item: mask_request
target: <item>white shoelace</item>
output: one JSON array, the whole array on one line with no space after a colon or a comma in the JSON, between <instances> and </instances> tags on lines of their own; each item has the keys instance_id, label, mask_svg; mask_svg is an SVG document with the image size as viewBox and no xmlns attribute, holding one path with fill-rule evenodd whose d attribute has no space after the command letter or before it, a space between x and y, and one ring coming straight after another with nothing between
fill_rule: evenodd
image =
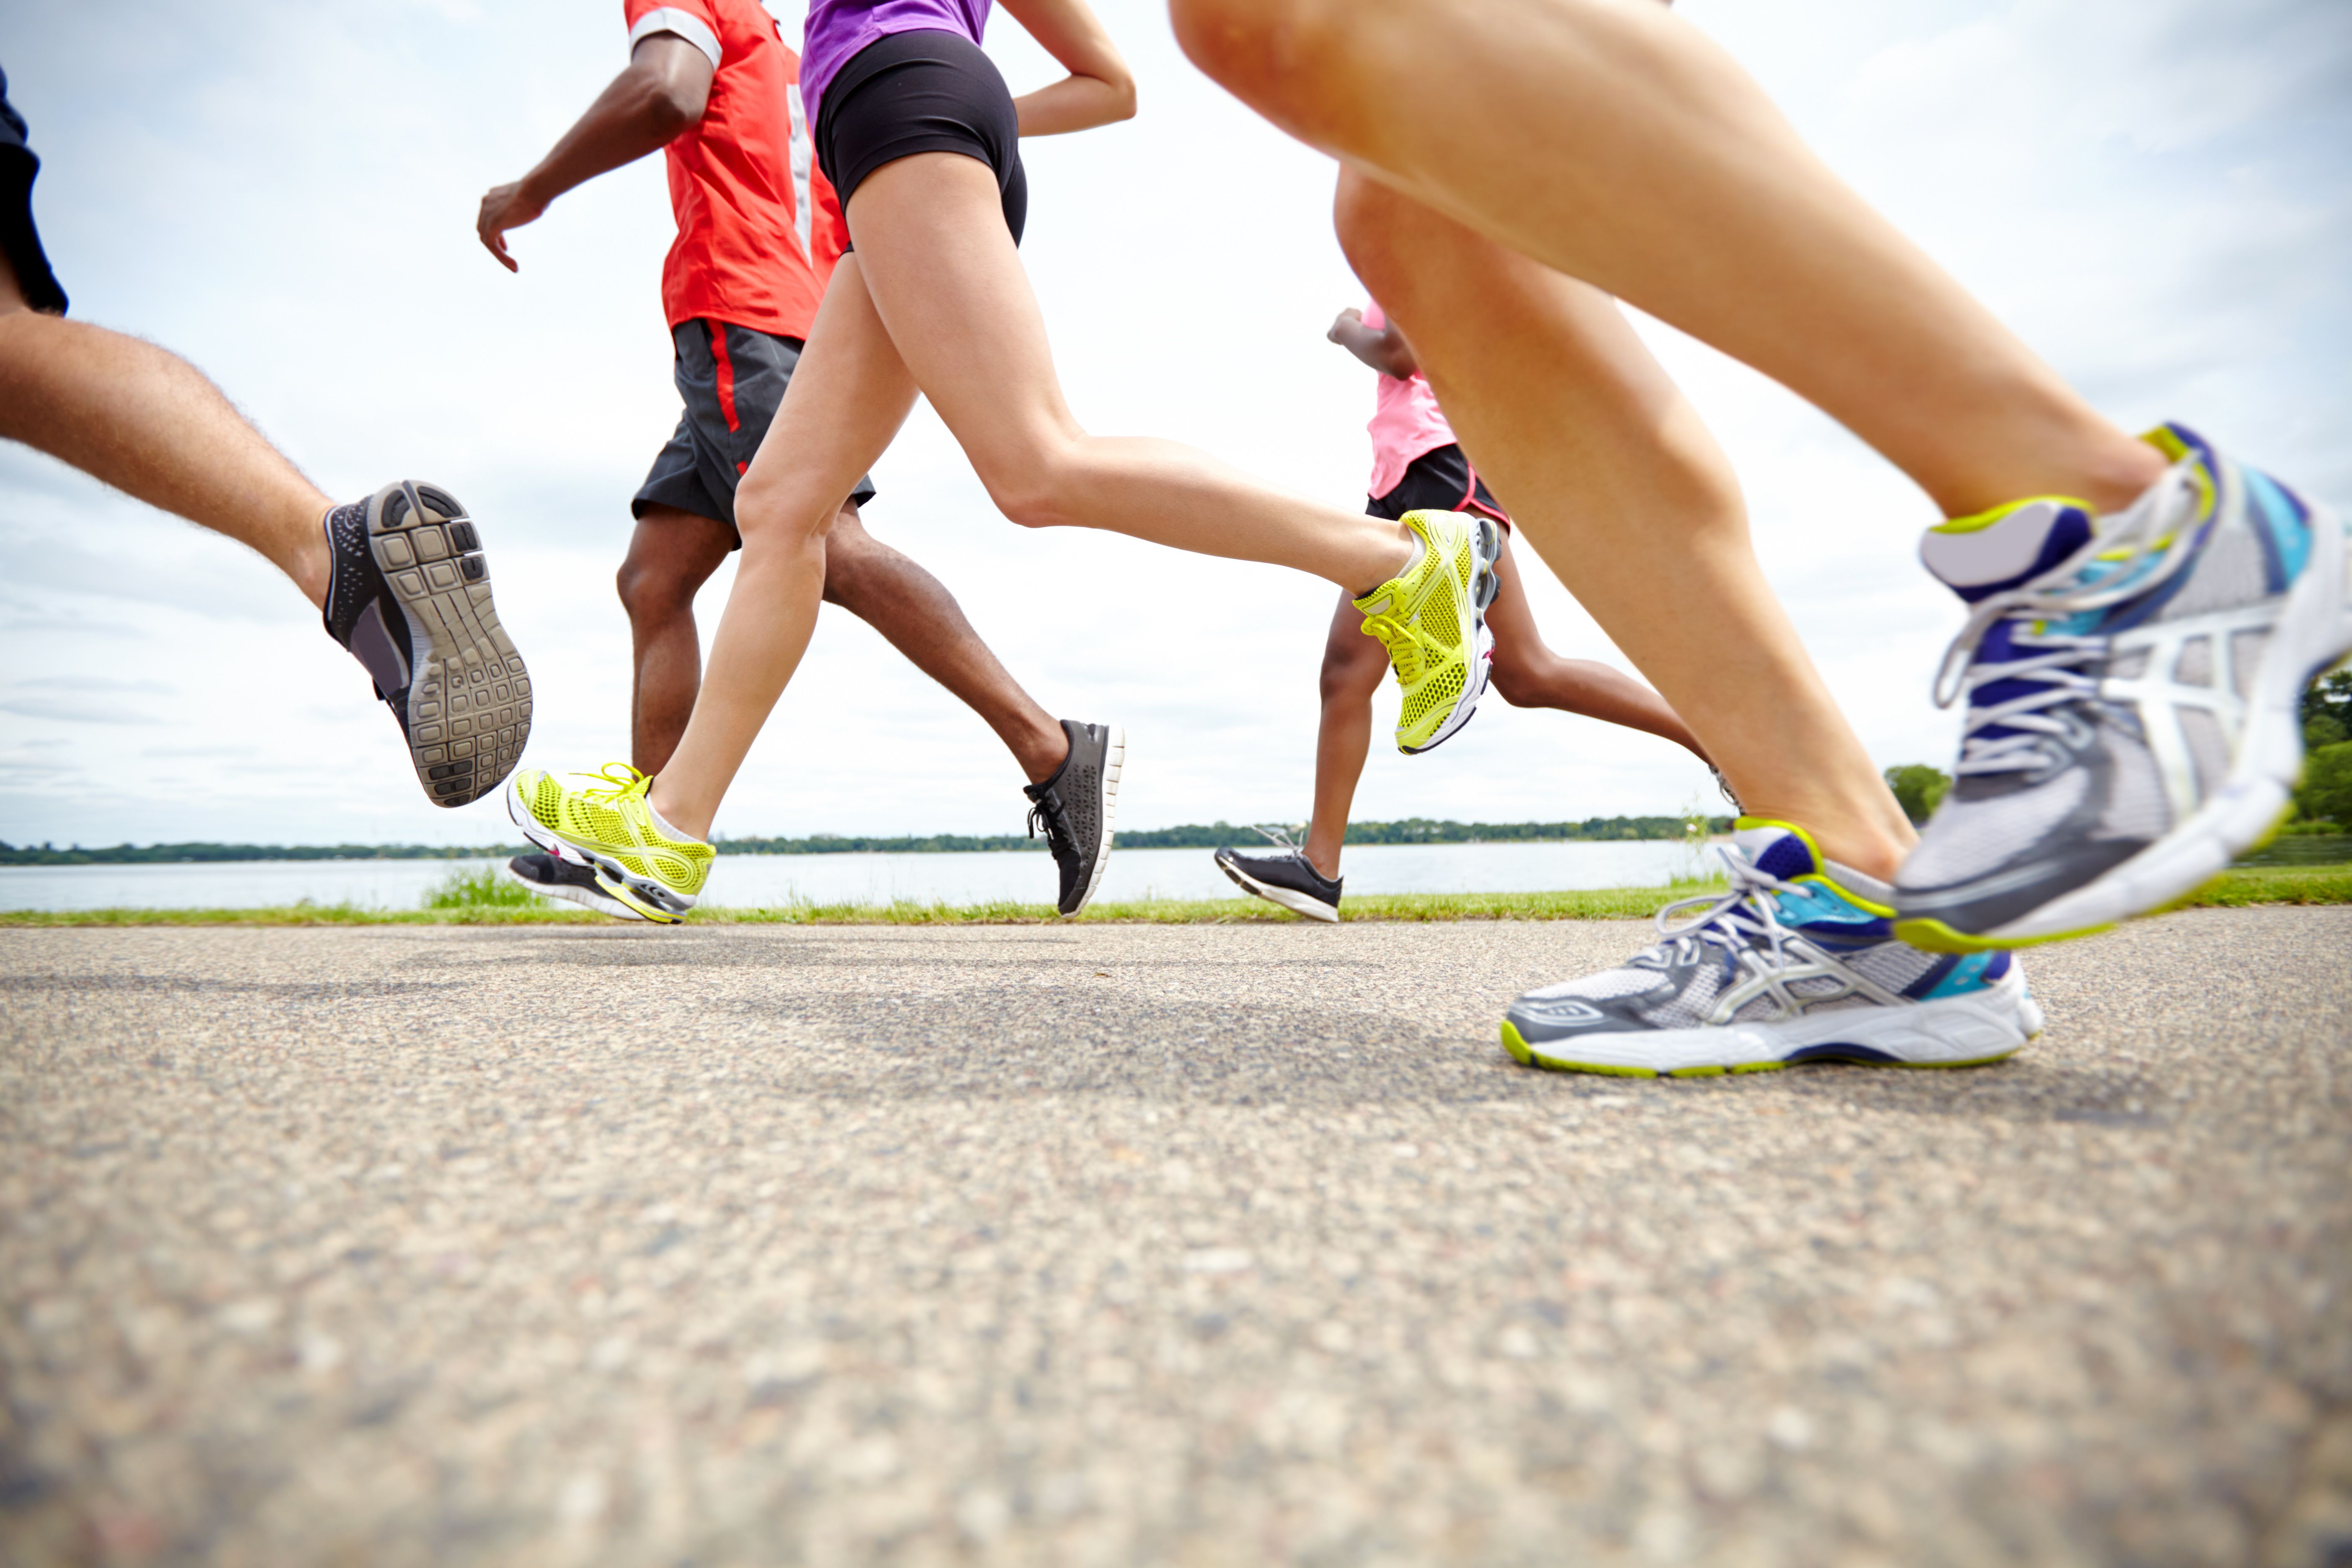
<instances>
[{"instance_id":1,"label":"white shoelace","mask_svg":"<svg viewBox=\"0 0 2352 1568\"><path fill-rule=\"evenodd\" d=\"M1741 852L1727 847L1717 848L1732 885L1725 894L1706 893L1667 903L1654 916L1661 939L1640 956L1655 957L1662 963L1688 960L1697 956L1701 946L1713 945L1734 953L1763 944L1769 952L1775 969L1782 964L1782 944L1788 933L1778 920L1778 907L1768 895L1794 889L1793 884L1766 873ZM1676 911L1704 905L1704 911L1678 923L1672 920Z\"/></svg>"},{"instance_id":2,"label":"white shoelace","mask_svg":"<svg viewBox=\"0 0 2352 1568\"><path fill-rule=\"evenodd\" d=\"M2108 636L2018 631L2010 639L2013 648L2036 650L2002 663L1975 663L1972 656L1992 626L2005 618L2025 623L2064 618L2141 596L2186 568L2195 555L2192 524L2200 494L2189 463L2176 465L2116 530L2095 536L2066 561L2027 583L1979 601L1944 654L1933 693L1938 707L1948 707L1964 693L1969 698L1961 753L1953 772L1960 775L2026 771L2059 761L2044 744L2045 737L2068 735L2074 725L2044 710L2098 693L2099 678L2084 670L2109 647ZM2038 681L2035 690L1980 707L1973 696L1979 688L2021 677ZM2112 557L2116 567L2096 584L2075 580L2094 563ZM1979 732L1998 726L2019 732L1996 736ZM2151 556L2159 557L2146 574L2138 566Z\"/></svg>"}]
</instances>

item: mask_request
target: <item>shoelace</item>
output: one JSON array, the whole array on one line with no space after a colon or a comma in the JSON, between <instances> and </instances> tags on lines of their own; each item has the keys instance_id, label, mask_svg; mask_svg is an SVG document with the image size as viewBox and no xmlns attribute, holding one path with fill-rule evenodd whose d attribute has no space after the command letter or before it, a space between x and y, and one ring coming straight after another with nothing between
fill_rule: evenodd
<instances>
[{"instance_id":1,"label":"shoelace","mask_svg":"<svg viewBox=\"0 0 2352 1568\"><path fill-rule=\"evenodd\" d=\"M571 776L587 780L602 780L607 788L586 788L577 792L583 799L601 805L614 805L630 796L644 796L653 780L627 763L611 762L594 773L576 773Z\"/></svg>"},{"instance_id":2,"label":"shoelace","mask_svg":"<svg viewBox=\"0 0 2352 1568\"><path fill-rule=\"evenodd\" d=\"M1263 826L1253 825L1253 830L1276 847L1287 853L1301 853L1301 847L1295 841L1287 829L1278 826L1270 828Z\"/></svg>"},{"instance_id":3,"label":"shoelace","mask_svg":"<svg viewBox=\"0 0 2352 1568\"><path fill-rule=\"evenodd\" d=\"M1074 833L1068 822L1066 807L1055 791L1049 789L1033 804L1027 817L1028 837L1034 839L1042 829L1051 851L1058 855L1076 852Z\"/></svg>"},{"instance_id":4,"label":"shoelace","mask_svg":"<svg viewBox=\"0 0 2352 1568\"><path fill-rule=\"evenodd\" d=\"M1794 889L1792 884L1764 872L1737 849L1723 846L1717 850L1729 876L1730 889L1723 894L1706 893L1675 900L1659 909L1655 918L1661 939L1640 956L1658 958L1662 963L1694 958L1704 945L1714 945L1730 955L1757 945L1759 938L1769 949L1776 968L1780 966L1786 931L1778 920L1778 908L1768 895ZM1677 910L1706 905L1705 911L1677 923L1673 919Z\"/></svg>"},{"instance_id":5,"label":"shoelace","mask_svg":"<svg viewBox=\"0 0 2352 1568\"><path fill-rule=\"evenodd\" d=\"M2070 724L2042 710L2096 695L2100 679L2084 670L2109 647L2108 636L2024 631L2022 623L2045 622L2106 607L2146 594L2184 570L2194 557L2198 531L2189 527L2200 492L2188 463L2174 467L2127 531L2093 538L2073 556L2030 582L1979 601L1945 653L1933 690L1937 707L1948 707L1964 693L1969 698L1961 753L1953 772L1965 775L2031 770L2053 761L2043 739L2069 734ZM2011 646L2039 650L2002 663L1974 663L1974 654L1992 626L2006 618L2021 623ZM1973 694L1982 686L2029 677L2039 683L2034 689L2000 702L1979 706ZM2080 574L2120 550L2125 552L2097 584L2077 583ZM1990 737L1979 731L2002 727L2018 732ZM2156 563L2144 574L2138 568L2153 555Z\"/></svg>"}]
</instances>

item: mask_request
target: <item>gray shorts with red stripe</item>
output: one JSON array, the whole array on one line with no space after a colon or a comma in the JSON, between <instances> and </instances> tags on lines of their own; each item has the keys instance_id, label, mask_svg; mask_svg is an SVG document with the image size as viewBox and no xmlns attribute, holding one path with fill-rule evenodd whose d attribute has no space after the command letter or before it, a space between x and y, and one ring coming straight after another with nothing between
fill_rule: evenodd
<instances>
[{"instance_id":1,"label":"gray shorts with red stripe","mask_svg":"<svg viewBox=\"0 0 2352 1568\"><path fill-rule=\"evenodd\" d=\"M685 406L679 424L632 501L633 514L641 519L649 506L670 507L734 525L736 485L764 438L800 357L802 340L710 320L691 320L674 327L675 381ZM869 476L860 479L848 500L862 506L877 493Z\"/></svg>"}]
</instances>

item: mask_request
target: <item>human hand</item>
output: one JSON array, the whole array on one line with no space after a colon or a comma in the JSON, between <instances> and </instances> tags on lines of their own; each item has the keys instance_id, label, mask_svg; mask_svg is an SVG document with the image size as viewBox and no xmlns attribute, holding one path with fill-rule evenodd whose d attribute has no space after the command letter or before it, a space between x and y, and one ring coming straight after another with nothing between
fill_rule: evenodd
<instances>
[{"instance_id":1,"label":"human hand","mask_svg":"<svg viewBox=\"0 0 2352 1568\"><path fill-rule=\"evenodd\" d=\"M519 272L519 264L507 250L504 237L507 231L535 221L544 212L544 204L526 196L520 181L491 188L482 199L478 218L478 233L486 248L510 272Z\"/></svg>"},{"instance_id":2,"label":"human hand","mask_svg":"<svg viewBox=\"0 0 2352 1568\"><path fill-rule=\"evenodd\" d=\"M1360 329L1363 327L1360 310L1349 306L1340 311L1327 333L1327 341L1347 346L1347 331L1351 326Z\"/></svg>"}]
</instances>

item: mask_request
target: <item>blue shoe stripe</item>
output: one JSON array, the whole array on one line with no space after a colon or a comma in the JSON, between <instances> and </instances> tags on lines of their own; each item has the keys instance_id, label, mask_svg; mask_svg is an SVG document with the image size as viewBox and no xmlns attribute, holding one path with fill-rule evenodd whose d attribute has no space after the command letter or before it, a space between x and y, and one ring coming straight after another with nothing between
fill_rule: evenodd
<instances>
[{"instance_id":1,"label":"blue shoe stripe","mask_svg":"<svg viewBox=\"0 0 2352 1568\"><path fill-rule=\"evenodd\" d=\"M2269 575L2268 585L2272 593L2282 593L2299 577L2308 561L2312 545L2309 510L2297 497L2260 470L2243 468L2250 508L2257 534L2263 544Z\"/></svg>"}]
</instances>

